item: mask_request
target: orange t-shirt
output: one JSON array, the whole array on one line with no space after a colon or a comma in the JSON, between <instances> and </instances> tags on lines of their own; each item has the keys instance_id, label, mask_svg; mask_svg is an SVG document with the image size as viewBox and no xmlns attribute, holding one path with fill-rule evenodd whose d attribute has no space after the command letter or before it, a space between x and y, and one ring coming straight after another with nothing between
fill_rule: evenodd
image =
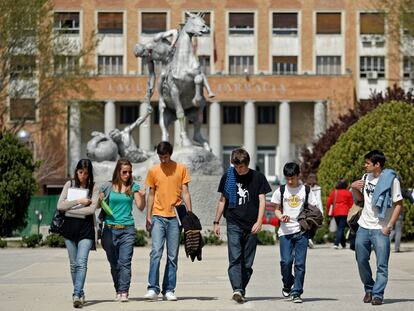
<instances>
[{"instance_id":1,"label":"orange t-shirt","mask_svg":"<svg viewBox=\"0 0 414 311\"><path fill-rule=\"evenodd\" d=\"M183 185L190 182L190 178L186 167L183 165L174 161L171 161L166 164L159 164L152 167L148 172L145 183L149 187L153 188L155 190L154 203L152 213L154 215L165 217L175 217L175 211L174 207L182 203L181 195Z\"/></svg>"}]
</instances>

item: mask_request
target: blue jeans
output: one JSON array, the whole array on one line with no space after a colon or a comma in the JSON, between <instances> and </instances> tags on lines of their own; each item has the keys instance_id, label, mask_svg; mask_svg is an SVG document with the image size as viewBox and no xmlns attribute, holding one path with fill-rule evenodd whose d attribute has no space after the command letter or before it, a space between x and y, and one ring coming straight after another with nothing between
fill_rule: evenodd
<instances>
[{"instance_id":1,"label":"blue jeans","mask_svg":"<svg viewBox=\"0 0 414 311\"><path fill-rule=\"evenodd\" d=\"M390 243L389 236L384 235L380 229L367 229L360 227L359 228L356 235L355 250L356 257L360 278L364 285L365 292L371 292L373 296L378 298L383 299L384 292L388 279L388 264L390 253ZM373 280L371 268L369 263L371 250L374 249L376 256L376 266L377 264L376 281Z\"/></svg>"},{"instance_id":2,"label":"blue jeans","mask_svg":"<svg viewBox=\"0 0 414 311\"><path fill-rule=\"evenodd\" d=\"M333 218L335 218L335 221L337 225L337 230L336 232L334 244L338 247L340 243L342 247L346 247L345 229L347 225L347 216L337 216Z\"/></svg>"},{"instance_id":3,"label":"blue jeans","mask_svg":"<svg viewBox=\"0 0 414 311\"><path fill-rule=\"evenodd\" d=\"M245 295L247 285L253 272L252 266L254 261L258 239L256 235L248 231L242 229L238 226L231 223L227 223L228 256L229 260L228 274L233 291L238 291Z\"/></svg>"},{"instance_id":4,"label":"blue jeans","mask_svg":"<svg viewBox=\"0 0 414 311\"><path fill-rule=\"evenodd\" d=\"M170 217L152 216L152 227L151 231L152 245L150 256L150 263L147 290L154 290L158 295L161 291L163 295L167 292L174 292L176 285L176 277L178 266L178 257L180 238L180 228L176 217ZM167 246L167 257L162 286L162 291L160 290L159 281L159 270L165 242Z\"/></svg>"},{"instance_id":5,"label":"blue jeans","mask_svg":"<svg viewBox=\"0 0 414 311\"><path fill-rule=\"evenodd\" d=\"M130 287L131 277L131 262L133 254L135 238L135 226L128 226L122 229L109 228L105 226L102 235L102 243L108 260L110 264L112 277L116 293L128 292Z\"/></svg>"},{"instance_id":6,"label":"blue jeans","mask_svg":"<svg viewBox=\"0 0 414 311\"><path fill-rule=\"evenodd\" d=\"M78 242L73 241L65 238L65 244L68 252L70 264L70 268L73 285L74 287L73 296L84 297L84 285L86 277L87 268L87 264L89 252L94 242L93 240L89 239L83 239Z\"/></svg>"},{"instance_id":7,"label":"blue jeans","mask_svg":"<svg viewBox=\"0 0 414 311\"><path fill-rule=\"evenodd\" d=\"M292 288L291 295L301 295L303 291L306 266L306 260L308 245L308 232L299 232L297 233L288 235L280 236L280 254L281 262L280 260L283 288ZM294 276L292 273L292 267L294 264Z\"/></svg>"}]
</instances>

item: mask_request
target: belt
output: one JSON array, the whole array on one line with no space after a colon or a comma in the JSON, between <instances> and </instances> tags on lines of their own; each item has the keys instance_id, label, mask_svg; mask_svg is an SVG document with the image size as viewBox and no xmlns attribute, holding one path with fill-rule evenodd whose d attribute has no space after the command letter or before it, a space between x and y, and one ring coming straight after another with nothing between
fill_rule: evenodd
<instances>
[{"instance_id":1,"label":"belt","mask_svg":"<svg viewBox=\"0 0 414 311\"><path fill-rule=\"evenodd\" d=\"M113 229L124 229L130 226L124 225L119 225L105 224L106 227Z\"/></svg>"}]
</instances>

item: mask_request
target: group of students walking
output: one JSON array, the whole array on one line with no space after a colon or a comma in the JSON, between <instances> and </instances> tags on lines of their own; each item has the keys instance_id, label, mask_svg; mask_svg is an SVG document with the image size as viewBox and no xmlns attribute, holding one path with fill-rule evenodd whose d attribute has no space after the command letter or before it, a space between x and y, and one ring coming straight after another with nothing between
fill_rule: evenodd
<instances>
[{"instance_id":1,"label":"group of students walking","mask_svg":"<svg viewBox=\"0 0 414 311\"><path fill-rule=\"evenodd\" d=\"M132 213L133 201L141 211L146 207L145 192L132 180L132 166L129 161L120 159L116 165L111 182L105 183L99 188L94 184L92 166L90 160L80 160L75 170L74 182L66 182L58 203L58 209L65 212L66 217L63 234L68 251L73 285L73 307L80 308L85 302L84 288L89 250L95 248L96 241L95 226L95 210L100 207L99 200L106 200L112 210L112 215L106 215L101 240L109 262L116 294L115 301L128 302L135 229ZM217 190L220 194L214 220L214 233L220 237L220 221L223 215L226 219L228 250L228 275L233 292L232 299L238 303L246 302L246 289L253 272L253 265L258 242L257 233L261 231L263 215L265 210L265 196L273 190L262 173L249 168L250 158L248 152L240 148L233 150L231 157L232 165L222 177ZM190 179L186 166L172 160L173 147L167 142L161 142L156 149L160 162L149 170L145 182L148 189L146 227L152 236L147 292L143 299L156 301L161 293L164 300L177 301L175 292L177 277L178 254L181 229L174 208L184 203L188 212L192 211L191 199L188 186ZM375 150L365 155L366 178L353 182L352 187L355 197L364 203L356 239L356 256L359 273L365 290L364 302L381 305L388 276L388 265L390 244L388 236L397 219L402 207L402 197L398 179L384 169L385 155ZM274 192L271 200L276 206L275 215L281 221L278 233L280 240L280 264L283 287L282 295L295 303L301 303L305 277L308 242L322 222L323 217L313 191L300 182L300 168L296 162L285 163L283 171L287 183ZM72 201L67 200L68 190L71 186L89 189L89 198ZM165 243L167 247L166 265L162 285L159 284L159 267ZM369 262L372 248L377 256L377 274L374 282ZM73 208L81 203L84 208Z\"/></svg>"}]
</instances>

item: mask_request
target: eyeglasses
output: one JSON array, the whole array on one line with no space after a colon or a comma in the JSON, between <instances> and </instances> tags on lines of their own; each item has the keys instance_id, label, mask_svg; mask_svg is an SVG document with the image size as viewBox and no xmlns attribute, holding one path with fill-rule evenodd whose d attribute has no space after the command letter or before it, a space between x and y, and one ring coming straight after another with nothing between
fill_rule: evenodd
<instances>
[{"instance_id":1,"label":"eyeglasses","mask_svg":"<svg viewBox=\"0 0 414 311\"><path fill-rule=\"evenodd\" d=\"M121 174L125 175L128 174L132 175L132 171L121 171Z\"/></svg>"}]
</instances>

